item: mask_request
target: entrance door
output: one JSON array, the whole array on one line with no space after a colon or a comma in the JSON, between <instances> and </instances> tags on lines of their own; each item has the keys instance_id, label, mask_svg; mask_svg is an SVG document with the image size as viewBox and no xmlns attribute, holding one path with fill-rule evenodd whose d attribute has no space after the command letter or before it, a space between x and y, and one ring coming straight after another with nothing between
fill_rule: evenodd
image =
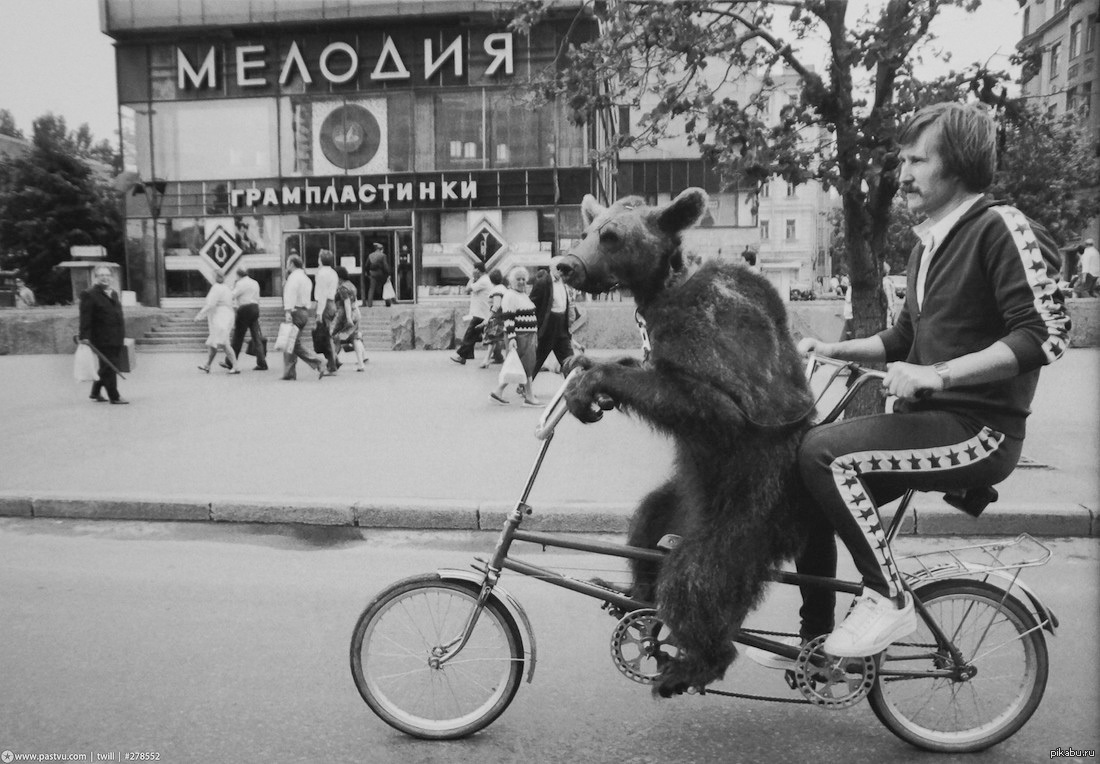
<instances>
[{"instance_id":1,"label":"entrance door","mask_svg":"<svg viewBox=\"0 0 1100 764\"><path fill-rule=\"evenodd\" d=\"M415 285L414 266L412 254L412 229L368 230L358 231L361 241L363 264L361 280L362 293L365 298L369 283L367 263L370 255L375 250L375 244L381 245L389 268L390 278L396 293L396 302L413 302L415 295ZM376 288L375 300L381 300L381 286Z\"/></svg>"}]
</instances>

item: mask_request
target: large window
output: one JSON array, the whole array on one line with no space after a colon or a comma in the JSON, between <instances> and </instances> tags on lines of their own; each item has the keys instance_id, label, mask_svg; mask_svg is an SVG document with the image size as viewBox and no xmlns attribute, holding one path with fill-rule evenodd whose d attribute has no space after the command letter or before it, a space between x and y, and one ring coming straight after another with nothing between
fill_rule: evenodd
<instances>
[{"instance_id":1,"label":"large window","mask_svg":"<svg viewBox=\"0 0 1100 764\"><path fill-rule=\"evenodd\" d=\"M1060 60L1060 53L1061 43L1054 43L1050 48L1049 71L1049 79L1057 79Z\"/></svg>"},{"instance_id":2,"label":"large window","mask_svg":"<svg viewBox=\"0 0 1100 764\"><path fill-rule=\"evenodd\" d=\"M218 101L160 102L154 105L152 147L157 176L175 180L236 179L272 177L277 174L277 144L276 104L274 99L227 99Z\"/></svg>"},{"instance_id":3,"label":"large window","mask_svg":"<svg viewBox=\"0 0 1100 764\"><path fill-rule=\"evenodd\" d=\"M481 169L484 165L484 130L482 93L448 93L435 96L435 125L436 169Z\"/></svg>"},{"instance_id":4,"label":"large window","mask_svg":"<svg viewBox=\"0 0 1100 764\"><path fill-rule=\"evenodd\" d=\"M1072 59L1078 55L1081 30L1081 22L1077 21L1070 26L1069 41L1069 58Z\"/></svg>"}]
</instances>

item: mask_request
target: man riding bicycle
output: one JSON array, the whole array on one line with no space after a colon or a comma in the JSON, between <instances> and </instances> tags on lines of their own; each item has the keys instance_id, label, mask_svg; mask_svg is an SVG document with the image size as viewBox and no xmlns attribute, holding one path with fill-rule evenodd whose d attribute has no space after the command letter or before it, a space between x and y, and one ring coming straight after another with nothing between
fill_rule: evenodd
<instances>
[{"instance_id":1,"label":"man riding bicycle","mask_svg":"<svg viewBox=\"0 0 1100 764\"><path fill-rule=\"evenodd\" d=\"M1049 234L1019 211L986 196L995 167L995 124L986 106L939 103L920 110L899 132L901 190L912 210L926 217L914 230L921 241L909 260L907 297L895 325L871 337L830 343L810 338L801 341L799 350L862 363L888 362L884 390L898 398L893 413L847 419L813 428L799 448L799 471L822 511L795 566L801 574L834 577L837 561L834 531L844 541L863 580L864 592L845 620L833 630L835 593L812 587L803 588L801 640L828 634L823 651L842 658L874 655L917 628L911 597L904 591L877 508L911 489L954 492L991 486L1007 478L1018 462L1040 367L1059 358L1068 344L1069 321L1057 284L1061 260ZM790 668L791 661L749 649L754 661L777 668Z\"/></svg>"}]
</instances>

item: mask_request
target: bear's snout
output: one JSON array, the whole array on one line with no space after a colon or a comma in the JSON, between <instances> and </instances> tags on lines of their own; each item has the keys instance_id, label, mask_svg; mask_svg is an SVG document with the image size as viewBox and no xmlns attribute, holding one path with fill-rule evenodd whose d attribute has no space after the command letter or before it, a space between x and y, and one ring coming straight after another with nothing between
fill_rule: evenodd
<instances>
[{"instance_id":1,"label":"bear's snout","mask_svg":"<svg viewBox=\"0 0 1100 764\"><path fill-rule=\"evenodd\" d=\"M556 265L558 271L561 275L564 282L574 288L580 288L584 279L585 266L582 260L576 256L571 254L567 254L558 258Z\"/></svg>"}]
</instances>

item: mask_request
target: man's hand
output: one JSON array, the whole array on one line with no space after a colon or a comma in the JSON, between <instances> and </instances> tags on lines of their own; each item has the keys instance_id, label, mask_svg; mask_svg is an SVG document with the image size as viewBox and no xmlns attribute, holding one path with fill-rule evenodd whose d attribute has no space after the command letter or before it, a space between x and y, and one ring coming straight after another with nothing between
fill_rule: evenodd
<instances>
[{"instance_id":1,"label":"man's hand","mask_svg":"<svg viewBox=\"0 0 1100 764\"><path fill-rule=\"evenodd\" d=\"M933 367L918 365L902 362L888 364L886 376L883 382L883 387L889 394L905 400L915 400L929 393L944 390L944 381Z\"/></svg>"}]
</instances>

